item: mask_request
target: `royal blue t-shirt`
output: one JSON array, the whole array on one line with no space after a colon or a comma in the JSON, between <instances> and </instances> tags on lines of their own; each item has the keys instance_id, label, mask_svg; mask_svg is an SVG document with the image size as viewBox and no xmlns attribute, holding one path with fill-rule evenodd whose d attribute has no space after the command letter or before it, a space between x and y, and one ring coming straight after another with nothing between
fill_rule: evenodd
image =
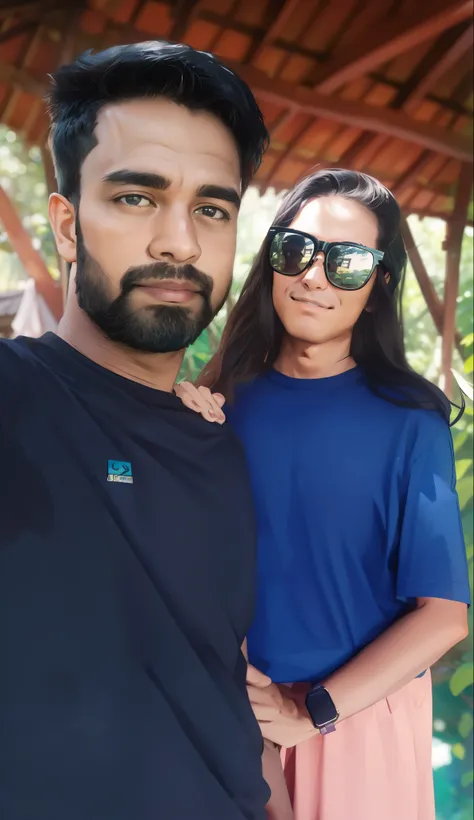
<instances>
[{"instance_id":1,"label":"royal blue t-shirt","mask_svg":"<svg viewBox=\"0 0 474 820\"><path fill-rule=\"evenodd\" d=\"M258 552L259 578L256 616L248 636L249 661L278 682L317 681L334 672L411 608L418 597L435 597L469 603L467 563L456 490L452 440L449 427L437 412L403 408L376 396L367 385L359 368L335 377L314 380L294 379L272 371L238 390L235 403L225 412L245 447L256 503L259 541Z\"/></svg>"},{"instance_id":2,"label":"royal blue t-shirt","mask_svg":"<svg viewBox=\"0 0 474 820\"><path fill-rule=\"evenodd\" d=\"M240 648L254 613L256 532L251 491L242 448L230 427L208 424L173 395L130 381L95 364L51 333L39 340L0 341L0 820L263 820L269 792L262 775L262 738L245 690L246 664Z\"/></svg>"}]
</instances>

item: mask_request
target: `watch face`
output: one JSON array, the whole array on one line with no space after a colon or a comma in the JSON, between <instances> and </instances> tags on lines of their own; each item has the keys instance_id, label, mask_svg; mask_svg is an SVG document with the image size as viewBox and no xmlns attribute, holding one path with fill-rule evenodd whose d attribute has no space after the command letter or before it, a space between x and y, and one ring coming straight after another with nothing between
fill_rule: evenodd
<instances>
[{"instance_id":1,"label":"watch face","mask_svg":"<svg viewBox=\"0 0 474 820\"><path fill-rule=\"evenodd\" d=\"M319 728L336 721L338 717L338 713L334 704L328 692L323 687L312 690L308 695L306 705L315 726Z\"/></svg>"}]
</instances>

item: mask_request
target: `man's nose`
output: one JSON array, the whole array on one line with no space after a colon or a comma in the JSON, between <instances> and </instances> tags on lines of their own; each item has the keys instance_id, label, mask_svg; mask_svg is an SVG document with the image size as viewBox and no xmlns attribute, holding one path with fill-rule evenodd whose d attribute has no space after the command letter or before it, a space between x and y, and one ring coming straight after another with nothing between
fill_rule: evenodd
<instances>
[{"instance_id":1,"label":"man's nose","mask_svg":"<svg viewBox=\"0 0 474 820\"><path fill-rule=\"evenodd\" d=\"M149 256L158 261L166 261L172 264L180 265L189 264L196 264L201 255L201 249L198 239L195 223L192 216L186 208L164 208L157 214L154 224L154 232L148 248Z\"/></svg>"},{"instance_id":2,"label":"man's nose","mask_svg":"<svg viewBox=\"0 0 474 820\"><path fill-rule=\"evenodd\" d=\"M302 283L307 290L325 290L328 286L328 282L324 268L324 254L322 253L318 253L309 269L305 271L302 279Z\"/></svg>"}]
</instances>

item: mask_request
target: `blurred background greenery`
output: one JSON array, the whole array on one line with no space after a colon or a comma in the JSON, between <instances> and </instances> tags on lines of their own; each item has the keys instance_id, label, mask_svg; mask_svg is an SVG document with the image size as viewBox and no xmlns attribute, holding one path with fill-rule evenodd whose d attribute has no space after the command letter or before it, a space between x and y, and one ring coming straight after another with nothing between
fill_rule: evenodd
<instances>
[{"instance_id":1,"label":"blurred background greenery","mask_svg":"<svg viewBox=\"0 0 474 820\"><path fill-rule=\"evenodd\" d=\"M442 820L473 820L473 647L471 634L464 644L450 652L434 670L434 729L433 758L437 803L437 817ZM41 154L37 149L26 149L17 134L0 126L0 182L16 205L37 249L41 251L53 275L57 276L58 263L47 215L47 197ZM188 351L183 364L182 377L193 380L215 349L227 316L237 296L254 257L281 200L271 189L263 197L252 187L245 196L240 218L234 284L227 304L211 326ZM404 321L407 352L413 367L435 383L440 379L441 343L413 273L409 268L404 291ZM473 407L472 398L466 397L466 414L453 430L459 492L472 584L473 564ZM462 356L455 352L454 366L458 374L472 384L474 365L473 298L473 230L467 227L464 239L457 313L457 327L463 338ZM410 225L424 261L439 296L443 299L445 224L439 220L410 217ZM0 227L0 290L13 290L23 285L26 274Z\"/></svg>"}]
</instances>

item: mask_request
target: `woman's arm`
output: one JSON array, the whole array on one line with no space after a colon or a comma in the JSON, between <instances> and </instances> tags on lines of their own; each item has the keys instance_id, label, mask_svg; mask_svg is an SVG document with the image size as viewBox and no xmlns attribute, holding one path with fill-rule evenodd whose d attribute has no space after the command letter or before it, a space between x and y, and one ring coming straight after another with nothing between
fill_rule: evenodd
<instances>
[{"instance_id":1,"label":"woman's arm","mask_svg":"<svg viewBox=\"0 0 474 820\"><path fill-rule=\"evenodd\" d=\"M441 658L448 650L467 635L467 604L437 599L419 599L417 608L390 627L361 652L328 678L324 683L333 700L342 721L390 695L411 681ZM318 733L312 725L305 706L304 696L280 685L268 684L266 676L260 677L258 670L250 669L249 675L250 684L248 688L250 700L264 737L284 747L291 747Z\"/></svg>"},{"instance_id":2,"label":"woman's arm","mask_svg":"<svg viewBox=\"0 0 474 820\"><path fill-rule=\"evenodd\" d=\"M329 677L324 683L335 704L341 721L367 708L403 687L435 663L451 648L468 635L467 604L439 599L420 599L416 609L399 620L349 662Z\"/></svg>"}]
</instances>

